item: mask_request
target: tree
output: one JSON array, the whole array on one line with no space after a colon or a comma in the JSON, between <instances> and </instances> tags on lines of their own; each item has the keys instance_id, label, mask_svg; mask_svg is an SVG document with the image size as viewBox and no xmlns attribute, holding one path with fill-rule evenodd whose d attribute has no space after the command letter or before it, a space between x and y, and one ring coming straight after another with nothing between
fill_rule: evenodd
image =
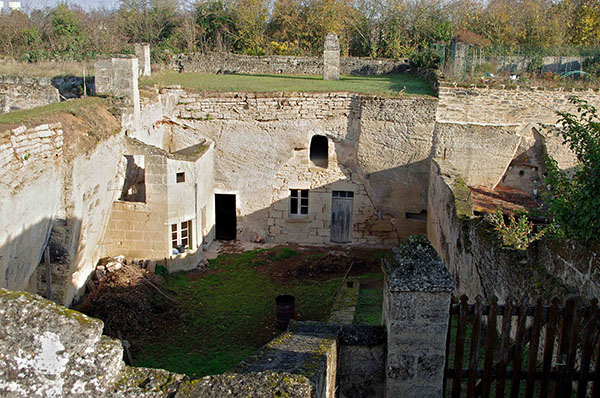
<instances>
[{"instance_id":1,"label":"tree","mask_svg":"<svg viewBox=\"0 0 600 398\"><path fill-rule=\"evenodd\" d=\"M208 0L210 1L197 3L195 8L196 16L196 23L198 30L200 48L204 51L231 51L237 39L237 32L238 30L235 15L230 5L221 0Z\"/></svg>"},{"instance_id":2,"label":"tree","mask_svg":"<svg viewBox=\"0 0 600 398\"><path fill-rule=\"evenodd\" d=\"M121 4L118 13L119 24L131 42L145 42L157 45L166 40L170 39L178 23L177 18L177 11L179 4L177 0L121 0Z\"/></svg>"},{"instance_id":3,"label":"tree","mask_svg":"<svg viewBox=\"0 0 600 398\"><path fill-rule=\"evenodd\" d=\"M545 183L548 189L544 196L544 201L553 222L557 224L559 233L565 237L583 240L592 239L600 239L600 218L597 213L600 208L600 121L596 108L588 104L587 101L572 97L569 101L577 106L577 116L566 112L558 112L561 118L559 122L563 127L560 132L563 141L575 154L578 160L572 178L560 169L556 160L548 157L546 161L546 176Z\"/></svg>"}]
</instances>

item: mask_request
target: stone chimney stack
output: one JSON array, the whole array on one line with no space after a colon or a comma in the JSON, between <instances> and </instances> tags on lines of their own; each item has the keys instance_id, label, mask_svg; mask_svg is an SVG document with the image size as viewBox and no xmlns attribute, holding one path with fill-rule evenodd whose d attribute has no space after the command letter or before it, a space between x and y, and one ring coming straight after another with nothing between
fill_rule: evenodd
<instances>
[{"instance_id":1,"label":"stone chimney stack","mask_svg":"<svg viewBox=\"0 0 600 398\"><path fill-rule=\"evenodd\" d=\"M135 49L135 54L138 59L139 73L139 77L151 76L151 70L150 49L150 45L147 43L135 43L134 47Z\"/></svg>"},{"instance_id":2,"label":"stone chimney stack","mask_svg":"<svg viewBox=\"0 0 600 398\"><path fill-rule=\"evenodd\" d=\"M339 80L340 70L340 49L339 44L338 37L336 33L328 33L325 40L323 56L323 80Z\"/></svg>"}]
</instances>

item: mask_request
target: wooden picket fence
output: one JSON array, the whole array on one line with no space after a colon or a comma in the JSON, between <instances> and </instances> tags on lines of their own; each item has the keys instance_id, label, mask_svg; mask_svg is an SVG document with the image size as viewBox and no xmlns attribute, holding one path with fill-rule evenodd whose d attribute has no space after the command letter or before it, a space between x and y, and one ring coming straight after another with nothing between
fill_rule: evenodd
<instances>
[{"instance_id":1,"label":"wooden picket fence","mask_svg":"<svg viewBox=\"0 0 600 398\"><path fill-rule=\"evenodd\" d=\"M543 397L600 397L600 351L599 347L600 315L597 298L585 305L579 297L570 297L561 305L560 300L554 298L549 306L544 306L540 298L531 307L525 297L518 304L508 299L505 305L498 305L497 299L493 299L490 304L485 304L479 295L473 304L468 304L468 296L462 296L459 302L450 306L450 323L446 348L446 360L444 384L444 391L447 397Z\"/></svg>"}]
</instances>

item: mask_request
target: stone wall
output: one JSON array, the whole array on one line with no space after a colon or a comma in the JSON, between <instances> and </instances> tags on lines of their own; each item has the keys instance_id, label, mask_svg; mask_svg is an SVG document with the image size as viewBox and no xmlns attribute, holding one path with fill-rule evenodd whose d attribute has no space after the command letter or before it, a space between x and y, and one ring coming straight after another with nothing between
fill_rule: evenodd
<instances>
[{"instance_id":1,"label":"stone wall","mask_svg":"<svg viewBox=\"0 0 600 398\"><path fill-rule=\"evenodd\" d=\"M345 325L342 329L339 336L338 388L340 398L383 398L384 377L385 373L386 341L386 332L384 326Z\"/></svg>"},{"instance_id":2,"label":"stone wall","mask_svg":"<svg viewBox=\"0 0 600 398\"><path fill-rule=\"evenodd\" d=\"M229 372L194 380L164 370L126 367L123 362L123 350L120 342L102 335L103 323L30 294L0 289L0 359L0 395L14 397L87 397L91 396L106 397L173 398L250 396L260 398L283 396L294 398L335 398L339 326L314 322L291 323L289 329Z\"/></svg>"},{"instance_id":3,"label":"stone wall","mask_svg":"<svg viewBox=\"0 0 600 398\"><path fill-rule=\"evenodd\" d=\"M480 87L473 86L461 87L448 83L442 83L439 90L439 104L437 110L437 121L443 122L503 125L522 125L543 123L550 124L555 124L558 119L556 111L576 112L576 108L568 102L569 97L576 96L588 100L593 106L600 107L600 94L597 90L547 89L540 87L524 88Z\"/></svg>"},{"instance_id":4,"label":"stone wall","mask_svg":"<svg viewBox=\"0 0 600 398\"><path fill-rule=\"evenodd\" d=\"M0 133L0 200L2 211L0 219L0 287L26 291L31 276L40 261L42 253L49 236L53 219L58 216L63 199L62 184L63 179L60 167L63 153L63 131L60 123L50 125L46 124L35 126L22 126Z\"/></svg>"},{"instance_id":5,"label":"stone wall","mask_svg":"<svg viewBox=\"0 0 600 398\"><path fill-rule=\"evenodd\" d=\"M20 109L29 109L50 104L55 103L60 101L59 90L52 86L50 78L26 77L0 76L0 114Z\"/></svg>"},{"instance_id":6,"label":"stone wall","mask_svg":"<svg viewBox=\"0 0 600 398\"><path fill-rule=\"evenodd\" d=\"M413 236L392 250L392 257L383 260L384 283L383 322L387 331L387 352L385 378L385 397L443 397L443 390L446 338L449 320L449 310L451 293L455 288L455 283L434 249L424 236Z\"/></svg>"},{"instance_id":7,"label":"stone wall","mask_svg":"<svg viewBox=\"0 0 600 398\"><path fill-rule=\"evenodd\" d=\"M300 75L323 75L323 57L268 56L253 56L225 53L209 53L199 54L181 54L174 57L171 61L171 68L177 72L192 73L229 73L258 74L262 73L273 74ZM377 75L403 72L409 67L405 60L400 60L342 57L340 61L340 75Z\"/></svg>"},{"instance_id":8,"label":"stone wall","mask_svg":"<svg viewBox=\"0 0 600 398\"><path fill-rule=\"evenodd\" d=\"M50 248L52 299L64 304L70 303L72 299L82 292L85 282L99 256L97 248L105 229L113 197L121 148L119 139L112 135L118 124L101 102L94 102L91 108L83 108L79 114L59 114L44 118L62 123L46 124L32 123L2 133L0 158L3 163L1 170L0 197L2 204L0 243L0 287L41 292L46 292L45 266L39 266L45 246Z\"/></svg>"},{"instance_id":9,"label":"stone wall","mask_svg":"<svg viewBox=\"0 0 600 398\"><path fill-rule=\"evenodd\" d=\"M595 262L594 247L579 244L567 245L563 242L542 241L534 244L526 251L503 247L491 225L481 217L474 217L470 190L460 175L449 163L436 158L432 163L429 197L429 218L427 224L427 235L435 248L457 282L457 294L466 294L472 299L479 294L488 299L495 295L503 303L509 296L520 297L526 295L533 299L540 295L547 300L554 296L565 296L576 291L589 297L598 292L595 274L589 266Z\"/></svg>"},{"instance_id":10,"label":"stone wall","mask_svg":"<svg viewBox=\"0 0 600 398\"><path fill-rule=\"evenodd\" d=\"M529 66L533 60L531 57L523 56L490 56L483 58L483 62L492 64L498 73L504 73L519 74L530 70ZM542 58L542 72L551 72L559 74L572 71L582 70L581 65L589 57L575 56L547 56Z\"/></svg>"},{"instance_id":11,"label":"stone wall","mask_svg":"<svg viewBox=\"0 0 600 398\"><path fill-rule=\"evenodd\" d=\"M426 209L427 165L435 120L435 100L419 98L395 98L387 99L343 93L317 94L283 93L279 94L189 93L180 98L174 113L180 123L194 127L186 131L189 136L205 136L215 141L215 192L237 194L238 238L250 240L263 236L281 242L297 242L328 243L331 218L331 191L354 191L352 241L356 243L389 245L410 234L424 232L425 221L407 218L406 213L418 214ZM290 189L309 189L309 214L304 220L288 218ZM310 161L310 144L313 135L322 135L328 138L328 168L320 168Z\"/></svg>"}]
</instances>

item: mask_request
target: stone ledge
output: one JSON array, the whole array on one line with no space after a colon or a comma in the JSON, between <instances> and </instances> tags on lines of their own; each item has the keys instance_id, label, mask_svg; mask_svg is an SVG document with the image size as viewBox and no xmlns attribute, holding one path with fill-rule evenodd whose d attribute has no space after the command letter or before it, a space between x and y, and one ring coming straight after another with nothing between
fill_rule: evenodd
<instances>
[{"instance_id":1,"label":"stone ledge","mask_svg":"<svg viewBox=\"0 0 600 398\"><path fill-rule=\"evenodd\" d=\"M384 273L391 292L450 292L456 289L456 285L454 280L429 241L423 236L411 236L397 247L393 248L391 258L383 260Z\"/></svg>"}]
</instances>

